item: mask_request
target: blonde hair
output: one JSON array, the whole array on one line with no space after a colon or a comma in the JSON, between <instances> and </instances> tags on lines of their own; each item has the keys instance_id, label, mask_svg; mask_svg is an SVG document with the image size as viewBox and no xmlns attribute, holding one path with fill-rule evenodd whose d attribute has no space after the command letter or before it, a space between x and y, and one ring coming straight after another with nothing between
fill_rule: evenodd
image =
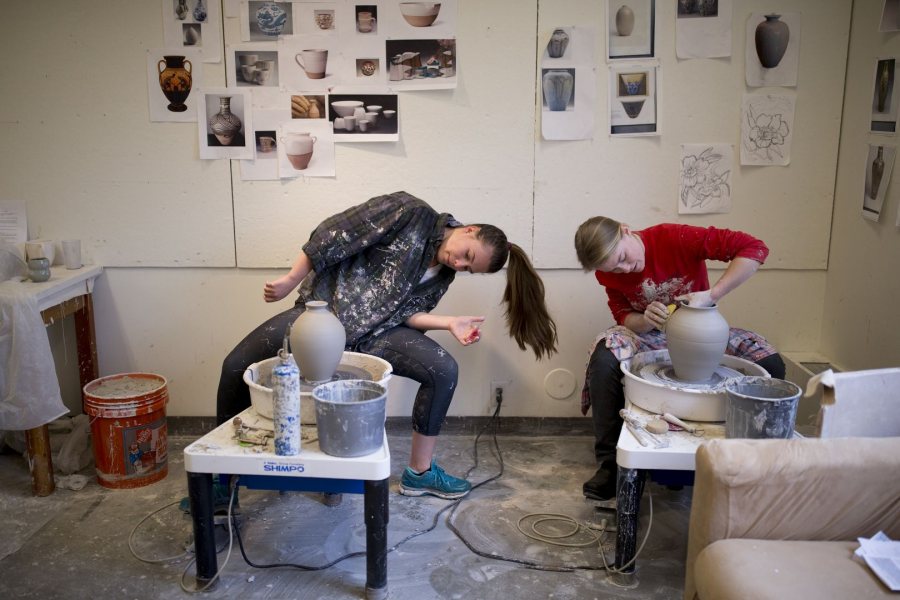
<instances>
[{"instance_id":1,"label":"blonde hair","mask_svg":"<svg viewBox=\"0 0 900 600\"><path fill-rule=\"evenodd\" d=\"M597 216L589 219L581 224L575 234L574 241L576 253L579 261L585 271L597 270L611 255L622 238L622 223L607 217Z\"/></svg>"}]
</instances>

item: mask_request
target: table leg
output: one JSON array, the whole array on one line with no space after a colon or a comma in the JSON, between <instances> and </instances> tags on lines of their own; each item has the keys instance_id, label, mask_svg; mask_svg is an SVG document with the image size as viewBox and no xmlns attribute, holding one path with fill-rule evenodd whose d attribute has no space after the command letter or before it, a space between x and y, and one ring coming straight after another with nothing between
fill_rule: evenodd
<instances>
[{"instance_id":1,"label":"table leg","mask_svg":"<svg viewBox=\"0 0 900 600\"><path fill-rule=\"evenodd\" d=\"M26 455L32 477L32 489L33 495L41 497L51 495L55 489L48 424L37 427L26 431Z\"/></svg>"},{"instance_id":2,"label":"table leg","mask_svg":"<svg viewBox=\"0 0 900 600\"><path fill-rule=\"evenodd\" d=\"M188 490L193 526L196 562L196 577L199 587L205 586L217 572L217 561L215 545L213 510L213 489L212 474L187 472Z\"/></svg>"},{"instance_id":3,"label":"table leg","mask_svg":"<svg viewBox=\"0 0 900 600\"><path fill-rule=\"evenodd\" d=\"M74 313L77 354L78 358L80 383L82 388L88 383L98 378L98 366L93 306L91 293L81 296L81 305Z\"/></svg>"},{"instance_id":4,"label":"table leg","mask_svg":"<svg viewBox=\"0 0 900 600\"><path fill-rule=\"evenodd\" d=\"M633 585L634 579L635 564L631 561L635 556L637 543L640 502L646 477L646 471L642 470L619 467L617 475L617 526L615 568L623 571L615 574L616 583L623 585ZM623 569L623 565L629 565Z\"/></svg>"},{"instance_id":5,"label":"table leg","mask_svg":"<svg viewBox=\"0 0 900 600\"><path fill-rule=\"evenodd\" d=\"M389 519L389 510L388 495L389 487L387 478L379 481L364 481L364 506L366 529L367 572L366 589L366 600L384 600L387 596L387 526Z\"/></svg>"}]
</instances>

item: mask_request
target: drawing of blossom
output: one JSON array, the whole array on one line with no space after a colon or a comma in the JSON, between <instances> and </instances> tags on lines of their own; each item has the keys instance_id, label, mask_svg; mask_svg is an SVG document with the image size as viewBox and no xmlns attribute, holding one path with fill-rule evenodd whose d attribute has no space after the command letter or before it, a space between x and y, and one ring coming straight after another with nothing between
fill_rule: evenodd
<instances>
[{"instance_id":1,"label":"drawing of blossom","mask_svg":"<svg viewBox=\"0 0 900 600\"><path fill-rule=\"evenodd\" d=\"M793 134L794 97L766 95L745 95L742 120L741 163L756 165L786 165L790 163L791 146Z\"/></svg>"},{"instance_id":2,"label":"drawing of blossom","mask_svg":"<svg viewBox=\"0 0 900 600\"><path fill-rule=\"evenodd\" d=\"M712 146L708 146L698 154L685 154L682 159L681 176L681 187L680 199L683 206L682 212L711 212L722 208L730 199L730 169L724 170L722 166L718 164L723 158L723 154L715 151Z\"/></svg>"}]
</instances>

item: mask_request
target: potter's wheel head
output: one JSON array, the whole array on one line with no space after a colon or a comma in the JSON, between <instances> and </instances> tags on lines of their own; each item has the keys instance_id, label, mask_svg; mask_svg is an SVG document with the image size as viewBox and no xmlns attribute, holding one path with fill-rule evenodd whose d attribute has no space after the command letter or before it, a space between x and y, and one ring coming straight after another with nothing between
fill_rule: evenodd
<instances>
[{"instance_id":1,"label":"potter's wheel head","mask_svg":"<svg viewBox=\"0 0 900 600\"><path fill-rule=\"evenodd\" d=\"M640 368L636 375L646 381L683 389L716 392L722 390L728 378L740 377L741 373L724 365L719 365L709 379L702 381L684 381L677 378L675 374L673 365L669 362L646 364Z\"/></svg>"}]
</instances>

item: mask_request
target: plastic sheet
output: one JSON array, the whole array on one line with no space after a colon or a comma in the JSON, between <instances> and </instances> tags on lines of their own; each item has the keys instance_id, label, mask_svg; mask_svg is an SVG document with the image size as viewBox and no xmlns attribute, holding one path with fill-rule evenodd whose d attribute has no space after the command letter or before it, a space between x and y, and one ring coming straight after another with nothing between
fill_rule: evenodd
<instances>
[{"instance_id":1,"label":"plastic sheet","mask_svg":"<svg viewBox=\"0 0 900 600\"><path fill-rule=\"evenodd\" d=\"M32 284L14 279L0 282L0 430L26 430L45 424L69 412L62 401L48 338L35 298L30 293L28 286ZM0 256L7 254L0 249Z\"/></svg>"}]
</instances>

